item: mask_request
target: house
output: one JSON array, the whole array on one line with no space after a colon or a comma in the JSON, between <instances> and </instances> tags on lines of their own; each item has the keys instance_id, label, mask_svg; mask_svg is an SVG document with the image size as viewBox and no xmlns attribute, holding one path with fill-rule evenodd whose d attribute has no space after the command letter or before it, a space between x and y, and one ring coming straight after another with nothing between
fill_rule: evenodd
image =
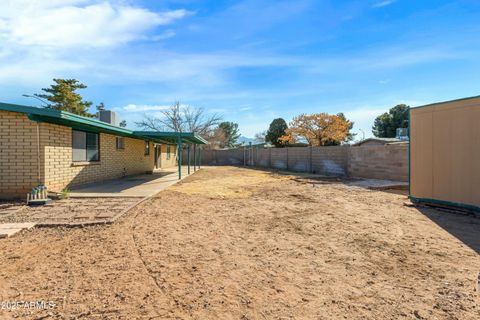
<instances>
[{"instance_id":1,"label":"house","mask_svg":"<svg viewBox=\"0 0 480 320\"><path fill-rule=\"evenodd\" d=\"M397 138L380 138L374 137L376 138L368 138L366 139L353 144L353 146L376 146L389 144L396 143L408 143L408 141L404 141Z\"/></svg>"},{"instance_id":2,"label":"house","mask_svg":"<svg viewBox=\"0 0 480 320\"><path fill-rule=\"evenodd\" d=\"M60 191L68 187L154 171L158 169L175 166L180 162L178 150L183 144L191 146L196 150L207 142L198 135L191 133L157 132L137 132L94 119L81 116L67 112L49 109L10 104L0 103L0 198L25 197L32 187L44 184L51 191Z\"/></svg>"}]
</instances>

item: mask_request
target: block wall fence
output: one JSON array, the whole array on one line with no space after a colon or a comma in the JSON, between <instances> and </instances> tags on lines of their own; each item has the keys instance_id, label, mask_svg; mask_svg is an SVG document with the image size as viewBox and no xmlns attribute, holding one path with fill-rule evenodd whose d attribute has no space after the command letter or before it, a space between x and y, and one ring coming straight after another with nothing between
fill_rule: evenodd
<instances>
[{"instance_id":1,"label":"block wall fence","mask_svg":"<svg viewBox=\"0 0 480 320\"><path fill-rule=\"evenodd\" d=\"M308 172L326 175L344 177L353 177L402 181L408 181L408 144L389 144L376 146L345 146L311 147L271 148L243 148L228 150L202 150L201 157L201 165L224 165L247 166L301 172ZM183 163L187 165L187 152L183 150Z\"/></svg>"}]
</instances>

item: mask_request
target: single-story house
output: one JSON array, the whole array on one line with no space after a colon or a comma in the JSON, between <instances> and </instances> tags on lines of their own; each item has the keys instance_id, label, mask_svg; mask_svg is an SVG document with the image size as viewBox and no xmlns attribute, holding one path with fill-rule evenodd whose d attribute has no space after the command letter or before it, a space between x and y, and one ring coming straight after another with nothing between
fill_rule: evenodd
<instances>
[{"instance_id":1,"label":"single-story house","mask_svg":"<svg viewBox=\"0 0 480 320\"><path fill-rule=\"evenodd\" d=\"M44 184L49 190L58 192L72 186L118 178L129 175L139 174L177 165L181 160L178 150L183 144L192 146L196 150L207 141L193 133L157 132L133 131L91 118L81 116L64 111L10 104L0 103L0 198L25 197L32 187Z\"/></svg>"}]
</instances>

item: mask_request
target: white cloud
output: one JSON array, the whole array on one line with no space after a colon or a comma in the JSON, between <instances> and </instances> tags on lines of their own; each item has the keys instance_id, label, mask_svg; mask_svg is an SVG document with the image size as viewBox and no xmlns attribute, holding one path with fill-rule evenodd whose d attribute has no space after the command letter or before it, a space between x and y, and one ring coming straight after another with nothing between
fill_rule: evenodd
<instances>
[{"instance_id":1,"label":"white cloud","mask_svg":"<svg viewBox=\"0 0 480 320\"><path fill-rule=\"evenodd\" d=\"M413 107L426 104L428 100L410 100L401 99L391 96L387 97L382 97L380 103L375 103L375 105L362 104L361 106L352 108L344 112L346 118L354 122L353 133L357 133L356 140L361 140L364 132L366 138L373 137L372 128L375 118L388 110L398 104L403 103L409 106ZM347 107L337 106L338 110L347 109Z\"/></svg>"},{"instance_id":2,"label":"white cloud","mask_svg":"<svg viewBox=\"0 0 480 320\"><path fill-rule=\"evenodd\" d=\"M344 112L346 118L354 122L354 126L352 131L357 134L356 140L361 140L364 133L366 138L373 136L371 129L373 125L375 118L379 115L387 111L388 111L388 107L376 107L366 106L349 110Z\"/></svg>"},{"instance_id":3,"label":"white cloud","mask_svg":"<svg viewBox=\"0 0 480 320\"><path fill-rule=\"evenodd\" d=\"M8 1L2 2L2 10L0 14L0 39L4 44L30 46L42 46L56 48L91 47L107 47L126 43L144 37L144 33L156 27L169 24L190 14L190 12L182 9L163 12L156 12L115 1L106 1L102 2L96 1L69 0L59 1Z\"/></svg>"},{"instance_id":4,"label":"white cloud","mask_svg":"<svg viewBox=\"0 0 480 320\"><path fill-rule=\"evenodd\" d=\"M123 107L122 110L128 112L137 112L154 111L165 110L171 107L167 105L143 105L131 104L127 104L129 105Z\"/></svg>"},{"instance_id":5,"label":"white cloud","mask_svg":"<svg viewBox=\"0 0 480 320\"><path fill-rule=\"evenodd\" d=\"M379 8L387 6L392 4L396 2L396 0L384 0L386 1L381 1L376 3L372 5L372 8Z\"/></svg>"},{"instance_id":6,"label":"white cloud","mask_svg":"<svg viewBox=\"0 0 480 320\"><path fill-rule=\"evenodd\" d=\"M91 84L93 78L102 81L115 81L121 74L123 81L131 75L122 73L125 65L131 66L131 71L135 73L135 67L142 63L143 54L135 51L131 54L138 57L138 61L131 61L130 57L125 51L129 47L121 45L136 40L158 41L175 36L173 29L162 30L161 28L192 13L184 9L158 12L135 6L134 1L116 0L51 0L47 1L9 0L2 0L0 7L0 83L13 86L26 85L33 87L45 86L53 77L76 77ZM140 71L149 74L148 66L144 66ZM120 70L114 70L117 66ZM155 61L155 57L150 57Z\"/></svg>"},{"instance_id":7,"label":"white cloud","mask_svg":"<svg viewBox=\"0 0 480 320\"><path fill-rule=\"evenodd\" d=\"M173 37L176 35L175 31L171 30L166 30L166 31L160 34L152 36L150 40L157 41L168 39Z\"/></svg>"}]
</instances>

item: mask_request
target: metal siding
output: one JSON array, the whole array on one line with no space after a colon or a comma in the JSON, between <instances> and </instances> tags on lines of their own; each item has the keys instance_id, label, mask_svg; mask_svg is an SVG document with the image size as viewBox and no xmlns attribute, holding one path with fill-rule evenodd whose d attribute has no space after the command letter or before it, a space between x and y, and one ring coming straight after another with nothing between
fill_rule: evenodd
<instances>
[{"instance_id":1,"label":"metal siding","mask_svg":"<svg viewBox=\"0 0 480 320\"><path fill-rule=\"evenodd\" d=\"M480 131L479 127L480 119L480 98L454 101L448 103L437 104L417 109L411 109L411 136L411 196L418 198L433 199L444 202L475 206L480 206Z\"/></svg>"}]
</instances>

